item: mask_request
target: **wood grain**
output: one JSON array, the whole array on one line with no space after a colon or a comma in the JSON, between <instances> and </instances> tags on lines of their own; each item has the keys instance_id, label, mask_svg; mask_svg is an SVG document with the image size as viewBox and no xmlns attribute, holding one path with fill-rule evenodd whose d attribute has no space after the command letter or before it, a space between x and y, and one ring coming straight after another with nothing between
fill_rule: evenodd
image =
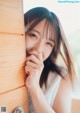
<instances>
[{"instance_id":1,"label":"wood grain","mask_svg":"<svg viewBox=\"0 0 80 113\"><path fill-rule=\"evenodd\" d=\"M23 86L25 83L25 69L24 71L25 63L25 40L23 36L15 35L0 34L0 94L1 94L7 91Z\"/></svg>"},{"instance_id":2,"label":"wood grain","mask_svg":"<svg viewBox=\"0 0 80 113\"><path fill-rule=\"evenodd\" d=\"M7 112L5 113L13 113L14 109L19 106L23 107L24 111L24 113L29 113L28 106L28 101L27 88L25 86L25 81L26 77L24 68L25 66L26 57L25 46L24 28L24 22L23 5L23 0L0 0L0 107L5 107L7 108ZM2 111L1 113L3 113Z\"/></svg>"},{"instance_id":3,"label":"wood grain","mask_svg":"<svg viewBox=\"0 0 80 113\"><path fill-rule=\"evenodd\" d=\"M14 109L19 106L23 107L24 111L24 113L28 113L29 112L28 109L28 99L27 90L25 86L20 88L19 88L15 90L5 93L1 95L0 96L0 106L5 106L7 109L7 113L13 113Z\"/></svg>"},{"instance_id":4,"label":"wood grain","mask_svg":"<svg viewBox=\"0 0 80 113\"><path fill-rule=\"evenodd\" d=\"M24 29L23 16L23 0L0 0L0 32L3 33L10 33L23 34L24 33Z\"/></svg>"}]
</instances>

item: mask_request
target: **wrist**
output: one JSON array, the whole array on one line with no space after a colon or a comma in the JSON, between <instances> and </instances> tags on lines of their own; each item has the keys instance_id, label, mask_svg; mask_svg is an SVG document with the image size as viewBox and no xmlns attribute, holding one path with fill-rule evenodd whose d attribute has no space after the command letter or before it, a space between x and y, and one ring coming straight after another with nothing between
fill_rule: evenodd
<instances>
[{"instance_id":1,"label":"wrist","mask_svg":"<svg viewBox=\"0 0 80 113\"><path fill-rule=\"evenodd\" d=\"M40 86L38 86L35 88L29 89L30 93L31 96L35 96L39 94L41 90Z\"/></svg>"}]
</instances>

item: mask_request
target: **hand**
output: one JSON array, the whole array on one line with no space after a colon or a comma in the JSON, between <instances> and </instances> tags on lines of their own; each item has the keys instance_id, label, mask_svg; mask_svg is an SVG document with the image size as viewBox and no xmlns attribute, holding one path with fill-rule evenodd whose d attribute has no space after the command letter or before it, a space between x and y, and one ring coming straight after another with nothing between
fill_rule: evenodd
<instances>
[{"instance_id":1,"label":"hand","mask_svg":"<svg viewBox=\"0 0 80 113\"><path fill-rule=\"evenodd\" d=\"M27 76L26 80L26 84L27 88L31 91L31 90L35 90L35 91L40 87L39 82L42 71L44 67L42 56L42 53L37 51L32 51L28 53L30 54L29 55L26 59L26 64L25 69Z\"/></svg>"}]
</instances>

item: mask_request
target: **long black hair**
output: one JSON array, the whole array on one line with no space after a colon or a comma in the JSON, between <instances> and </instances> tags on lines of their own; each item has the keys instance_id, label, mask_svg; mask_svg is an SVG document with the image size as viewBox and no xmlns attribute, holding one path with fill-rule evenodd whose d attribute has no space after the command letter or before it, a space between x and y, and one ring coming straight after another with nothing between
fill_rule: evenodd
<instances>
[{"instance_id":1,"label":"long black hair","mask_svg":"<svg viewBox=\"0 0 80 113\"><path fill-rule=\"evenodd\" d=\"M55 30L55 45L53 49L51 54L50 55L44 62L44 67L43 71L41 75L40 81L40 85L41 87L44 83L45 85L48 77L48 74L50 71L55 72L60 76L63 78L64 78L62 71L62 68L56 63L58 55L60 54L65 62L67 70L69 74L70 80L73 82L75 74L75 72L73 64L72 59L68 46L63 30L62 30L60 22L58 18L54 13L50 11L46 8L42 7L35 7L37 8L33 8L29 10L29 11L24 14L24 20L25 28L25 32L27 33L33 29L36 25L44 19L46 19L47 27L49 27L50 25L51 34L53 34L53 30ZM62 53L61 46L63 47L63 51ZM63 54L64 51L64 56Z\"/></svg>"}]
</instances>

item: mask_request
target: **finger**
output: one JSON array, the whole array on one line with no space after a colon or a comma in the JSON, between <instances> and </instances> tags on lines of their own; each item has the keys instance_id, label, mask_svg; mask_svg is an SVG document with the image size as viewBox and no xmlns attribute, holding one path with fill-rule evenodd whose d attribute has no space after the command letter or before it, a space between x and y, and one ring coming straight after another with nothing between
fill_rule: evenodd
<instances>
[{"instance_id":1,"label":"finger","mask_svg":"<svg viewBox=\"0 0 80 113\"><path fill-rule=\"evenodd\" d=\"M30 53L29 54L39 55L37 54L40 53L36 50L32 50L28 52Z\"/></svg>"},{"instance_id":2,"label":"finger","mask_svg":"<svg viewBox=\"0 0 80 113\"><path fill-rule=\"evenodd\" d=\"M34 55L41 61L43 61L42 54L43 53L36 50L32 50L32 52L31 50L29 54L33 54Z\"/></svg>"},{"instance_id":3,"label":"finger","mask_svg":"<svg viewBox=\"0 0 80 113\"><path fill-rule=\"evenodd\" d=\"M30 61L36 64L40 64L41 63L39 59L35 56L33 55L31 55L27 57L26 60L26 61Z\"/></svg>"},{"instance_id":4,"label":"finger","mask_svg":"<svg viewBox=\"0 0 80 113\"><path fill-rule=\"evenodd\" d=\"M38 64L38 65L30 61L28 61L27 60L26 65L31 67L35 69L39 69L41 66L41 64Z\"/></svg>"},{"instance_id":5,"label":"finger","mask_svg":"<svg viewBox=\"0 0 80 113\"><path fill-rule=\"evenodd\" d=\"M30 72L34 69L33 68L29 66L25 66L25 70L26 74L28 74L29 76Z\"/></svg>"},{"instance_id":6,"label":"finger","mask_svg":"<svg viewBox=\"0 0 80 113\"><path fill-rule=\"evenodd\" d=\"M27 75L29 75L29 71L30 71L28 68L28 66L25 66L25 71Z\"/></svg>"},{"instance_id":7,"label":"finger","mask_svg":"<svg viewBox=\"0 0 80 113\"><path fill-rule=\"evenodd\" d=\"M35 69L30 66L25 66L25 72L28 73L29 76L34 75L35 75L35 73L36 69Z\"/></svg>"},{"instance_id":8,"label":"finger","mask_svg":"<svg viewBox=\"0 0 80 113\"><path fill-rule=\"evenodd\" d=\"M43 53L36 50L31 50L29 53L29 55L33 55L37 57L40 61L41 62L43 62L42 54Z\"/></svg>"},{"instance_id":9,"label":"finger","mask_svg":"<svg viewBox=\"0 0 80 113\"><path fill-rule=\"evenodd\" d=\"M29 55L33 55L32 54L38 58L37 55L38 57L39 52L37 50L33 50L29 52Z\"/></svg>"}]
</instances>

